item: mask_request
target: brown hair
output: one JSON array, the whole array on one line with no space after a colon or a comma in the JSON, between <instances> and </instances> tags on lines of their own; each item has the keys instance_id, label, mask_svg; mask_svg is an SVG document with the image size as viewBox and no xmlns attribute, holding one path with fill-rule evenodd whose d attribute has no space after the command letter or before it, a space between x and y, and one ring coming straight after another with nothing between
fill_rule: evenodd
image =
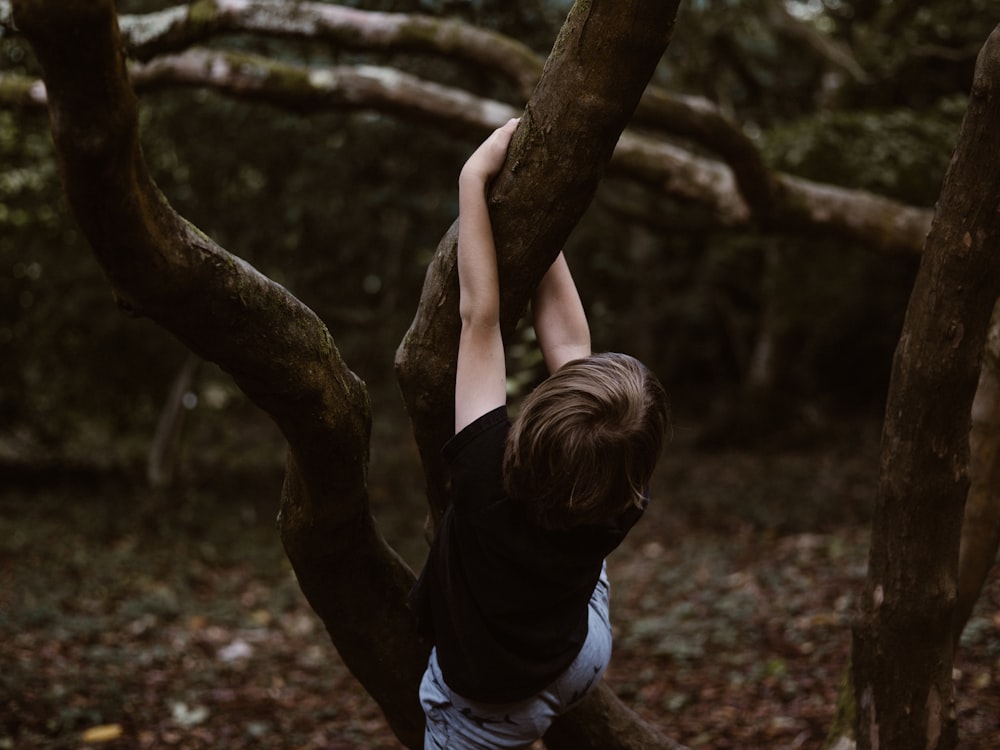
<instances>
[{"instance_id":1,"label":"brown hair","mask_svg":"<svg viewBox=\"0 0 1000 750\"><path fill-rule=\"evenodd\" d=\"M504 460L504 480L507 493L541 526L554 529L607 522L632 505L640 506L648 483L661 452L670 415L666 395L657 378L639 361L625 354L605 353L568 362L526 397L508 435Z\"/></svg>"}]
</instances>

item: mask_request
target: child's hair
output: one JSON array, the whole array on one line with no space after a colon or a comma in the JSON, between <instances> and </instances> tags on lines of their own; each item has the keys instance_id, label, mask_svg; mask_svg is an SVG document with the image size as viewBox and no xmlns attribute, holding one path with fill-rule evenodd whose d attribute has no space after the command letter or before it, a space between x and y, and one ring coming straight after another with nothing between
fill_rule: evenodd
<instances>
[{"instance_id":1,"label":"child's hair","mask_svg":"<svg viewBox=\"0 0 1000 750\"><path fill-rule=\"evenodd\" d=\"M670 417L666 393L657 378L638 360L620 353L602 353L566 363L525 398L508 434L504 460L504 481L507 492L537 524L553 530L610 521L631 506L641 506L651 474L659 458Z\"/></svg>"}]
</instances>

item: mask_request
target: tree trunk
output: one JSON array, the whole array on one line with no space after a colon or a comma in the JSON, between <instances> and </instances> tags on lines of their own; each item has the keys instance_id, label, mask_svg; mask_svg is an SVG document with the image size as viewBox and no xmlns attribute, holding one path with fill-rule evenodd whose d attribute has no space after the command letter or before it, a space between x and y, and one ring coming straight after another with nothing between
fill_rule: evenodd
<instances>
[{"instance_id":1,"label":"tree trunk","mask_svg":"<svg viewBox=\"0 0 1000 750\"><path fill-rule=\"evenodd\" d=\"M1000 236L1000 50L1000 26L988 39L979 57L969 105L953 160L947 173L894 360L883 431L881 468L873 525L867 585L861 603L861 618L855 629L852 663L858 706L858 743L860 748L922 748L944 750L955 747L957 735L952 678L953 646L952 637L960 531L968 486L969 418L992 305L1000 294L1000 273L995 250Z\"/></svg>"},{"instance_id":2,"label":"tree trunk","mask_svg":"<svg viewBox=\"0 0 1000 750\"><path fill-rule=\"evenodd\" d=\"M971 415L969 477L970 485L963 516L957 579L958 583L952 639L956 649L991 568L995 561L1000 540L1000 304L996 304L993 310ZM838 694L837 711L822 750L852 750L855 746L855 727L856 703L848 665Z\"/></svg>"}]
</instances>

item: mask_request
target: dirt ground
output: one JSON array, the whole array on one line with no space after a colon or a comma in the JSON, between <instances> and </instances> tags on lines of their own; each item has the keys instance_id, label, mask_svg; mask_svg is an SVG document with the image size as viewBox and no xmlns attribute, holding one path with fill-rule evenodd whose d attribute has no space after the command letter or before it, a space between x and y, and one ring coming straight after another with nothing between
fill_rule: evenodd
<instances>
[{"instance_id":1,"label":"dirt ground","mask_svg":"<svg viewBox=\"0 0 1000 750\"><path fill-rule=\"evenodd\" d=\"M376 706L347 671L300 593L280 547L273 520L281 477L268 477L221 488L187 485L159 495L121 481L84 479L0 486L0 748L281 748L325 750L399 747ZM868 540L866 518L876 478L877 434L867 427L837 443L763 452L681 450L667 459L655 482L653 507L610 562L617 647L606 680L630 706L690 748L819 748L828 730L850 647L850 624L865 575ZM964 637L955 672L962 749L1000 748L1000 577L995 569ZM373 504L387 536L414 566L423 558L420 509L399 507L398 487L382 487L373 476Z\"/></svg>"}]
</instances>

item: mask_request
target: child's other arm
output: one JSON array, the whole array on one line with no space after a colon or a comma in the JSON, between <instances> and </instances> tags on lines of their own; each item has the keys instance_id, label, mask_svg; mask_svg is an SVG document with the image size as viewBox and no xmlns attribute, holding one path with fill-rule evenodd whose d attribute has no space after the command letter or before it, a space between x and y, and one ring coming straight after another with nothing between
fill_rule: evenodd
<instances>
[{"instance_id":1,"label":"child's other arm","mask_svg":"<svg viewBox=\"0 0 1000 750\"><path fill-rule=\"evenodd\" d=\"M489 182L502 166L517 120L511 120L492 134L468 159L459 177L459 204L458 270L460 290L459 306L462 324L458 353L455 392L455 427L456 433L485 413L506 403L506 374L503 343L500 328L500 297L496 253L486 200L486 192Z\"/></svg>"},{"instance_id":2,"label":"child's other arm","mask_svg":"<svg viewBox=\"0 0 1000 750\"><path fill-rule=\"evenodd\" d=\"M584 309L564 255L560 253L539 284L532 302L534 325L542 354L549 372L554 374L565 362L591 355L590 332Z\"/></svg>"}]
</instances>

